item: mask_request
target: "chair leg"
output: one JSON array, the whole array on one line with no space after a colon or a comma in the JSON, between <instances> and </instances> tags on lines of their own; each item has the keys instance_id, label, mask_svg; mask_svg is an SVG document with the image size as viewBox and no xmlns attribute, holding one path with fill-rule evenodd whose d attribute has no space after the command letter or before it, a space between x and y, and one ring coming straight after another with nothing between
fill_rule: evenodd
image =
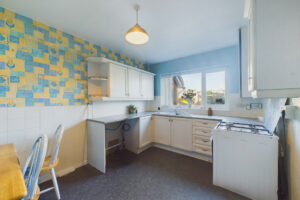
<instances>
[{"instance_id":1,"label":"chair leg","mask_svg":"<svg viewBox=\"0 0 300 200\"><path fill-rule=\"evenodd\" d=\"M57 182L56 176L55 173L54 168L52 168L51 171L52 180L56 194L58 200L60 200L61 199L59 189Z\"/></svg>"}]
</instances>

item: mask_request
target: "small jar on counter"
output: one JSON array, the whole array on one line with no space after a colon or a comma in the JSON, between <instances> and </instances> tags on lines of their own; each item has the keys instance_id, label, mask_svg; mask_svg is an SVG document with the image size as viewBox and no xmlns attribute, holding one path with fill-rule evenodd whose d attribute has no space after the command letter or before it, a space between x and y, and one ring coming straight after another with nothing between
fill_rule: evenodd
<instances>
[{"instance_id":1,"label":"small jar on counter","mask_svg":"<svg viewBox=\"0 0 300 200\"><path fill-rule=\"evenodd\" d=\"M213 114L212 108L210 106L208 109L208 116L212 116Z\"/></svg>"}]
</instances>

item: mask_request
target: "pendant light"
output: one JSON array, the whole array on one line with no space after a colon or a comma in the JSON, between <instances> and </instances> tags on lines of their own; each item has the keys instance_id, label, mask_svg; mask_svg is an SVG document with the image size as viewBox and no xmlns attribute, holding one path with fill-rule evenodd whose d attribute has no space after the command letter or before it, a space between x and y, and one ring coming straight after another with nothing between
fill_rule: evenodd
<instances>
[{"instance_id":1,"label":"pendant light","mask_svg":"<svg viewBox=\"0 0 300 200\"><path fill-rule=\"evenodd\" d=\"M135 45L142 45L148 42L149 38L149 36L147 32L138 24L138 17L139 5L137 5L135 6L136 12L136 25L130 29L128 31L125 36L125 38L127 41L128 42Z\"/></svg>"}]
</instances>

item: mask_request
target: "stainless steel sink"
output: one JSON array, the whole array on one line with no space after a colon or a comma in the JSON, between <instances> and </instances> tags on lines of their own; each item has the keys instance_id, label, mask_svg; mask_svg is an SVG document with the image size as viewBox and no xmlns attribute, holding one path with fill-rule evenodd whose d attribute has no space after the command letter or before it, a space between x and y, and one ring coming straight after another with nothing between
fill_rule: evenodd
<instances>
[{"instance_id":1,"label":"stainless steel sink","mask_svg":"<svg viewBox=\"0 0 300 200\"><path fill-rule=\"evenodd\" d=\"M186 117L191 116L191 114L184 112L180 112L176 111L178 112L158 112L157 114L161 115L172 116L179 116Z\"/></svg>"}]
</instances>

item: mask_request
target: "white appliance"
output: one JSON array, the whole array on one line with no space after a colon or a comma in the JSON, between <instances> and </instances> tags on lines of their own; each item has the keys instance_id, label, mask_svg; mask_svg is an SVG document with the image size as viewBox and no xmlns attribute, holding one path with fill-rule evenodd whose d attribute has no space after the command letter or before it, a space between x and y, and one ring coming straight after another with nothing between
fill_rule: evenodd
<instances>
[{"instance_id":1,"label":"white appliance","mask_svg":"<svg viewBox=\"0 0 300 200\"><path fill-rule=\"evenodd\" d=\"M213 135L213 184L222 187L239 194L252 199L263 200L277 200L278 180L278 137L266 130L264 126L247 124L220 122L218 126L212 131Z\"/></svg>"}]
</instances>

